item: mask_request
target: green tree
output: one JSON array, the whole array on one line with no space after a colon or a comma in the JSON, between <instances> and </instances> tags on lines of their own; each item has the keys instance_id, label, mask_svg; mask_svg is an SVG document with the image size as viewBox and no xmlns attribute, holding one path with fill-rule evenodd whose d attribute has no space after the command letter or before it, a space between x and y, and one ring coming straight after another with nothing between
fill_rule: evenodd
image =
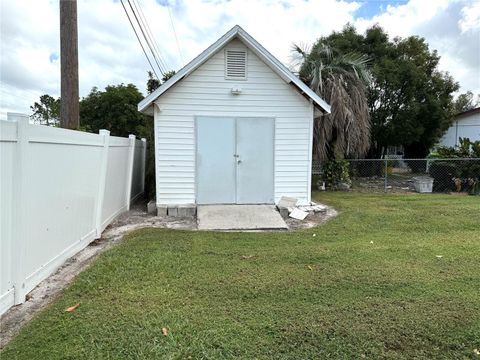
<instances>
[{"instance_id":1,"label":"green tree","mask_svg":"<svg viewBox=\"0 0 480 360\"><path fill-rule=\"evenodd\" d=\"M155 90L162 84L172 77L176 73L173 69L164 73L162 79L160 80L153 76L155 75L150 71L147 72L148 77L147 84L147 90L148 94L152 93Z\"/></svg>"},{"instance_id":2,"label":"green tree","mask_svg":"<svg viewBox=\"0 0 480 360\"><path fill-rule=\"evenodd\" d=\"M125 85L121 84L116 86L107 86L103 92L94 87L88 95L81 100L80 105L80 123L85 130L96 133L101 129L106 129L110 131L111 135L124 137L130 134L140 135L145 133L145 116L137 111L137 105L144 97L134 84Z\"/></svg>"},{"instance_id":3,"label":"green tree","mask_svg":"<svg viewBox=\"0 0 480 360\"><path fill-rule=\"evenodd\" d=\"M371 147L368 155L373 158L382 156L389 145L403 145L406 157L425 157L431 148L448 128L453 120L454 109L453 94L458 89L458 85L449 74L439 71L438 64L440 58L435 50L431 51L423 38L415 36L390 40L386 32L378 26L371 27L363 34L359 34L352 25L347 25L344 29L319 40L326 43L344 53L354 52L361 53L372 59L371 70L373 80L368 88L368 106L372 124L371 133Z\"/></svg>"},{"instance_id":4,"label":"green tree","mask_svg":"<svg viewBox=\"0 0 480 360\"><path fill-rule=\"evenodd\" d=\"M301 66L299 76L305 82L319 95L331 105L331 114L325 115L315 121L314 134L314 153L316 158L324 160L342 158L346 156L351 157L361 157L368 151L370 136L370 118L368 112L366 86L370 81L370 75L367 67L368 57L354 52L342 53L324 41L319 41L308 51L303 50L298 46L294 46L294 51L300 55Z\"/></svg>"},{"instance_id":5,"label":"green tree","mask_svg":"<svg viewBox=\"0 0 480 360\"><path fill-rule=\"evenodd\" d=\"M457 114L463 112L476 108L480 106L480 94L479 94L475 97L473 93L471 91L467 91L467 92L459 95L456 100L454 105L455 111Z\"/></svg>"},{"instance_id":6,"label":"green tree","mask_svg":"<svg viewBox=\"0 0 480 360\"><path fill-rule=\"evenodd\" d=\"M170 70L166 72L165 72L162 78L162 83L166 82L168 80L176 74L176 71L174 70Z\"/></svg>"},{"instance_id":7,"label":"green tree","mask_svg":"<svg viewBox=\"0 0 480 360\"><path fill-rule=\"evenodd\" d=\"M152 71L148 71L147 73L148 77L147 84L147 90L148 94L152 93L154 91L161 85L161 81L157 78L154 75Z\"/></svg>"},{"instance_id":8,"label":"green tree","mask_svg":"<svg viewBox=\"0 0 480 360\"><path fill-rule=\"evenodd\" d=\"M34 121L36 123L49 126L58 126L59 122L60 114L60 98L55 99L51 96L47 94L43 94L40 98L39 102L35 102L31 107L32 113L31 117Z\"/></svg>"}]
</instances>

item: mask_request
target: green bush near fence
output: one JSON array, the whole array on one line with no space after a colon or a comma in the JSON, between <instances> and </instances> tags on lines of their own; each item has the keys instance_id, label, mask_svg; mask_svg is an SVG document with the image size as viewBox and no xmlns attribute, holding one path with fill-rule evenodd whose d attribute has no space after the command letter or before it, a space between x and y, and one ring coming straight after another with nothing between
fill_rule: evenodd
<instances>
[{"instance_id":1,"label":"green bush near fence","mask_svg":"<svg viewBox=\"0 0 480 360\"><path fill-rule=\"evenodd\" d=\"M335 190L342 189L351 185L351 181L349 173L349 162L346 160L331 160L324 163L322 177L328 189Z\"/></svg>"},{"instance_id":2,"label":"green bush near fence","mask_svg":"<svg viewBox=\"0 0 480 360\"><path fill-rule=\"evenodd\" d=\"M432 163L429 168L429 174L434 180L434 191L439 192L452 191L463 192L467 192L471 194L479 194L480 184L479 180L480 172L480 163L468 160L459 160L455 161L440 161Z\"/></svg>"},{"instance_id":3,"label":"green bush near fence","mask_svg":"<svg viewBox=\"0 0 480 360\"><path fill-rule=\"evenodd\" d=\"M467 192L473 195L480 195L480 162L473 159L480 159L480 141L473 142L466 138L460 138L459 146L453 147L440 147L429 157L434 159L436 158L443 159L431 163L429 167L429 174L434 180L434 191L440 192L447 191ZM442 161L444 158L449 160Z\"/></svg>"}]
</instances>

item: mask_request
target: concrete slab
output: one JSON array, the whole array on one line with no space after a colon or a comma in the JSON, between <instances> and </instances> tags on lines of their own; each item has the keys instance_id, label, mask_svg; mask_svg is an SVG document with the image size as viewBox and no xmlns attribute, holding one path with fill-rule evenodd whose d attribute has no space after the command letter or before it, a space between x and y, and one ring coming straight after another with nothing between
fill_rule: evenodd
<instances>
[{"instance_id":1,"label":"concrete slab","mask_svg":"<svg viewBox=\"0 0 480 360\"><path fill-rule=\"evenodd\" d=\"M287 230L288 227L282 218L274 205L199 205L197 209L198 230L203 230Z\"/></svg>"}]
</instances>

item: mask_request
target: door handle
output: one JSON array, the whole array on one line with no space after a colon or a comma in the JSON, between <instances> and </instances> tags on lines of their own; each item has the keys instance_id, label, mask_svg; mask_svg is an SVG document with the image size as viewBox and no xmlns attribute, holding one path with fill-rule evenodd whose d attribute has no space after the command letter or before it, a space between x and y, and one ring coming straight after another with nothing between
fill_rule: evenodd
<instances>
[{"instance_id":1,"label":"door handle","mask_svg":"<svg viewBox=\"0 0 480 360\"><path fill-rule=\"evenodd\" d=\"M241 160L237 160L237 164L241 164L242 161Z\"/></svg>"}]
</instances>

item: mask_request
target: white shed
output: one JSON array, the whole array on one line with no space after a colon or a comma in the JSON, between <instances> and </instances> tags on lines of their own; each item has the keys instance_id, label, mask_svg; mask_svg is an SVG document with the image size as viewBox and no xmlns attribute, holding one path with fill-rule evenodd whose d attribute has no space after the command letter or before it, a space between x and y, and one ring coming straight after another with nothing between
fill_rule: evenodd
<instances>
[{"instance_id":1,"label":"white shed","mask_svg":"<svg viewBox=\"0 0 480 360\"><path fill-rule=\"evenodd\" d=\"M154 115L155 127L156 183L156 198L157 208L195 206L199 204L274 204L283 196L297 197L300 203L310 202L312 150L312 135L313 119L321 114L330 112L330 106L317 95L239 26L235 26L139 104L139 111Z\"/></svg>"},{"instance_id":2,"label":"white shed","mask_svg":"<svg viewBox=\"0 0 480 360\"><path fill-rule=\"evenodd\" d=\"M439 142L439 146L446 146L453 147L459 145L459 138L468 138L472 141L480 141L480 107L457 114L453 123L453 124L447 131L444 135Z\"/></svg>"}]
</instances>

